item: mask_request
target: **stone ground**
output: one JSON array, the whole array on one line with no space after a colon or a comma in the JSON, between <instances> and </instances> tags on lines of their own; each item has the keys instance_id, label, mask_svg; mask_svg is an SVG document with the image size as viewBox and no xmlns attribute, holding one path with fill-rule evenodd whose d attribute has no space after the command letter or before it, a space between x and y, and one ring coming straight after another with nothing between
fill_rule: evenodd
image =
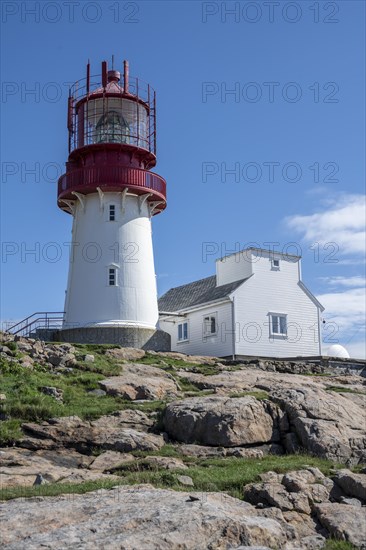
<instances>
[{"instance_id":1,"label":"stone ground","mask_svg":"<svg viewBox=\"0 0 366 550\"><path fill-rule=\"evenodd\" d=\"M11 368L35 369L38 364L59 377L98 365L104 358L116 365L116 374L99 379L99 389L94 390L95 400L112 397L125 408L92 420L66 416L22 423L22 438L0 449L1 490L47 484L76 484L94 482L119 483L114 489L86 493L13 499L1 504L3 546L7 548L88 548L96 546L108 548L185 549L222 549L248 547L321 549L330 537L345 541L357 548L366 549L366 473L362 473L366 458L366 377L346 370L282 361L255 361L234 364L214 358L196 357L173 353L148 353L130 348L112 348L81 356L77 346L48 344L28 339L3 334L0 355L5 377ZM317 468L309 467L280 474L272 471L261 474L254 483L243 484L241 499L221 492L197 492L189 473L196 460L222 459L261 459L265 456L304 453L345 465L326 476ZM127 470L164 472L182 486L178 492L149 485L121 486L121 472ZM39 390L62 405L64 394L56 384ZM168 443L177 456L159 456ZM159 403L159 412L134 408ZM0 394L5 420L8 395ZM185 485L193 492L182 492Z\"/></svg>"}]
</instances>

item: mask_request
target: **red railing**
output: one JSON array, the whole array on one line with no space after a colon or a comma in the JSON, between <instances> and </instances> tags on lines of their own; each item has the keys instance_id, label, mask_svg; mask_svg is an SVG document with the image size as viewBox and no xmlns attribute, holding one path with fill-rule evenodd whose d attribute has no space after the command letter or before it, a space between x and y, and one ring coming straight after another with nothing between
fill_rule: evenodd
<instances>
[{"instance_id":1,"label":"red railing","mask_svg":"<svg viewBox=\"0 0 366 550\"><path fill-rule=\"evenodd\" d=\"M151 191L155 196L151 200L162 199L165 203L166 197L166 182L162 177L152 172L136 168L132 168L123 166L93 166L74 170L65 174L59 178L58 185L58 199L67 198L75 199L75 196L70 196L72 191L75 191L86 194L96 192L96 188L99 187L103 190L108 190L112 191L128 187L140 194Z\"/></svg>"}]
</instances>

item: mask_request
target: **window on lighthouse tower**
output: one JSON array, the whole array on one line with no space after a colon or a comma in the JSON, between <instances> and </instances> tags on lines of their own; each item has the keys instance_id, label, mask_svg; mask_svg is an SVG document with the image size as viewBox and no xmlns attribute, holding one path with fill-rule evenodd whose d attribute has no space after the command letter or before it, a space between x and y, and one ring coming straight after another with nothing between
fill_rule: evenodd
<instances>
[{"instance_id":1,"label":"window on lighthouse tower","mask_svg":"<svg viewBox=\"0 0 366 550\"><path fill-rule=\"evenodd\" d=\"M116 111L109 111L101 116L96 126L96 143L129 143L130 139L130 128L123 116Z\"/></svg>"},{"instance_id":2,"label":"window on lighthouse tower","mask_svg":"<svg viewBox=\"0 0 366 550\"><path fill-rule=\"evenodd\" d=\"M108 275L109 273L108 280L109 286L116 286L116 269L114 268L109 268Z\"/></svg>"}]
</instances>

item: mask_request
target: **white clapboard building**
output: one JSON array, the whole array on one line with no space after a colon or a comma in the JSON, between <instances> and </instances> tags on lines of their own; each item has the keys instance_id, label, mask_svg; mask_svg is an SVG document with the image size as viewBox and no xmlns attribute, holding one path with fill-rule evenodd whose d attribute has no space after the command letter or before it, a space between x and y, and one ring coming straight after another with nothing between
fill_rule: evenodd
<instances>
[{"instance_id":1,"label":"white clapboard building","mask_svg":"<svg viewBox=\"0 0 366 550\"><path fill-rule=\"evenodd\" d=\"M321 313L324 308L301 280L301 257L255 248L249 248L240 252L226 256L216 261L216 275L171 289L159 299L159 328L171 335L171 350L184 353L224 357L252 356L277 357L314 356L321 355Z\"/></svg>"}]
</instances>

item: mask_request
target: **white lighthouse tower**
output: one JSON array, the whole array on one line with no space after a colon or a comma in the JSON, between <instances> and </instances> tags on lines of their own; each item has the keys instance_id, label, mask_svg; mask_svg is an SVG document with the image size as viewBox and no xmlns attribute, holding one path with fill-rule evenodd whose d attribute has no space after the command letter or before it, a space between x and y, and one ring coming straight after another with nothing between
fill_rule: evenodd
<instances>
[{"instance_id":1,"label":"white lighthouse tower","mask_svg":"<svg viewBox=\"0 0 366 550\"><path fill-rule=\"evenodd\" d=\"M166 207L166 181L150 170L156 163L156 98L152 88L138 79L129 77L128 64L125 60L123 76L116 70L108 70L107 63L103 61L101 76L91 76L89 63L86 78L74 84L70 92L68 108L69 154L66 171L58 182L58 206L73 216L69 272L65 302L65 310L62 334L62 340L83 342L114 343L142 347L150 342L150 348L157 347L152 344L157 339L156 328L158 317L157 294L152 241L151 218ZM159 349L170 347L160 334Z\"/></svg>"}]
</instances>

